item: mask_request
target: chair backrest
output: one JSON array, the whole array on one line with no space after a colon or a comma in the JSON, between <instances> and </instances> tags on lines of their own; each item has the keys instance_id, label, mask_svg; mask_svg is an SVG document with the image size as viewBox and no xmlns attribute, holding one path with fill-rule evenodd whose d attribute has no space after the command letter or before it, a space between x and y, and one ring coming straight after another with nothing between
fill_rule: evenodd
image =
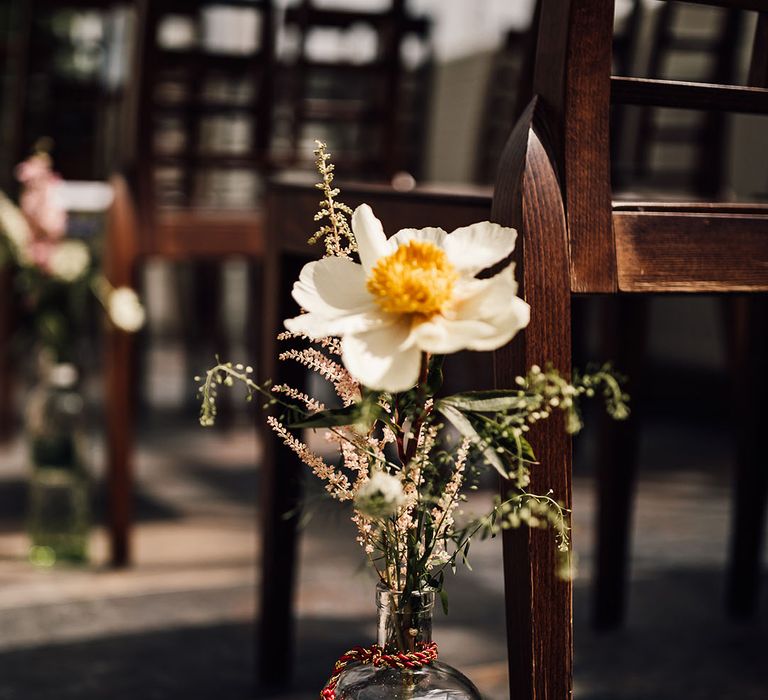
<instances>
[{"instance_id":1,"label":"chair backrest","mask_svg":"<svg viewBox=\"0 0 768 700\"><path fill-rule=\"evenodd\" d=\"M405 0L391 0L390 7L382 10L336 9L318 6L311 0L303 1L287 9L284 21L286 32L295 36L296 56L286 57L281 69L282 92L278 97L274 149L275 160L293 167L307 165L306 155L311 154L315 137L326 141L331 151L344 157L336 160L338 167L348 177L364 179L386 179L402 169L418 174L423 140L421 132L424 126L425 104L428 95L430 23L427 19L408 15ZM403 59L408 39L414 40L422 58L411 69ZM373 48L366 60L361 60L360 52L350 55L334 50L342 46L359 47L363 45Z\"/></svg>"},{"instance_id":2,"label":"chair backrest","mask_svg":"<svg viewBox=\"0 0 768 700\"><path fill-rule=\"evenodd\" d=\"M137 178L137 204L143 218L162 208L245 209L260 197L262 176L268 167L272 101L273 13L271 0L238 1L172 0L138 0L138 35L135 73L137 77L135 167Z\"/></svg>"},{"instance_id":3,"label":"chair backrest","mask_svg":"<svg viewBox=\"0 0 768 700\"><path fill-rule=\"evenodd\" d=\"M610 145L609 134L611 104L647 105L698 110L768 113L768 92L765 88L768 11L763 0L698 0L706 4L759 12L748 87L617 76L611 74L614 0L572 0L568 3L544 0L540 22L540 38L534 76L535 109L528 113L528 123L517 128L534 130L541 138L559 178L565 216L571 288L574 292L592 293L622 291L687 291L768 290L768 273L765 231L768 207L759 205L700 203L683 205L649 202L612 204Z\"/></svg>"}]
</instances>

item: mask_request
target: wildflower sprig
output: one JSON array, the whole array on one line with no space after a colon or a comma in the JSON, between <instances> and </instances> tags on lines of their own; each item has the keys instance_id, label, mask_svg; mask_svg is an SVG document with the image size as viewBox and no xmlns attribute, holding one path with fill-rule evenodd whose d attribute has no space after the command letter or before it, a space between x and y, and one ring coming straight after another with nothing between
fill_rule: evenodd
<instances>
[{"instance_id":1,"label":"wildflower sprig","mask_svg":"<svg viewBox=\"0 0 768 700\"><path fill-rule=\"evenodd\" d=\"M335 166L329 162L330 156L326 144L316 140L315 162L322 180L314 186L323 192L324 198L320 202L320 209L313 219L317 222L326 220L309 240L309 244L314 244L324 239L325 243L327 256L336 256L348 258L357 250L355 239L349 224L348 216L352 216L352 208L335 199L341 191L333 185Z\"/></svg>"}]
</instances>

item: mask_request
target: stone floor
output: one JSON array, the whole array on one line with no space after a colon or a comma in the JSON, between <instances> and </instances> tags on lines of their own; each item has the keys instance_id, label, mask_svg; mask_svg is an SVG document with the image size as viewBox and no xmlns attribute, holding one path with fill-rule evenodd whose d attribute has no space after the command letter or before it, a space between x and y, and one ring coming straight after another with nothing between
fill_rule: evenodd
<instances>
[{"instance_id":1,"label":"stone floor","mask_svg":"<svg viewBox=\"0 0 768 700\"><path fill-rule=\"evenodd\" d=\"M84 569L36 570L25 561L26 541L23 533L24 455L19 441L0 451L0 700L193 699L215 697L230 700L254 696L252 621L255 611L257 545L255 504L258 491L258 446L249 427L210 431L197 429L192 415L185 421L150 420L141 433L138 456L138 515L135 567L119 572L106 568L104 531L96 527L92 541L93 565ZM574 541L579 559L579 576L575 583L575 696L577 700L768 699L768 600L755 622L740 626L725 619L721 603L729 517L728 444L720 429L699 430L666 422L654 424L645 436L635 522L629 613L626 627L621 632L599 636L588 628L594 484L586 470L578 470L575 482ZM292 688L279 696L256 690L256 697L296 700L315 697L336 657L351 644L370 641L373 634L372 578L364 571L344 512L320 507L303 534L298 595L297 670ZM491 540L473 547L473 571L449 580L451 616L436 619L435 630L443 658L470 674L488 699L507 698L499 545ZM490 495L479 495L472 506L479 510Z\"/></svg>"}]
</instances>

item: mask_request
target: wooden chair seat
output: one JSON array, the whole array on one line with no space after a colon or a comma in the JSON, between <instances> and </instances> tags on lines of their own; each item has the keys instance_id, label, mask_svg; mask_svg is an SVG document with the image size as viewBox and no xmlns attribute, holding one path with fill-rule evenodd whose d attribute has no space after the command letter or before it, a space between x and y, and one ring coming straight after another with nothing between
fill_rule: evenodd
<instances>
[{"instance_id":1,"label":"wooden chair seat","mask_svg":"<svg viewBox=\"0 0 768 700\"><path fill-rule=\"evenodd\" d=\"M152 244L147 253L171 259L209 257L213 258L237 255L260 256L264 253L263 228L264 211L260 210L245 211L174 210L158 212L151 235Z\"/></svg>"}]
</instances>

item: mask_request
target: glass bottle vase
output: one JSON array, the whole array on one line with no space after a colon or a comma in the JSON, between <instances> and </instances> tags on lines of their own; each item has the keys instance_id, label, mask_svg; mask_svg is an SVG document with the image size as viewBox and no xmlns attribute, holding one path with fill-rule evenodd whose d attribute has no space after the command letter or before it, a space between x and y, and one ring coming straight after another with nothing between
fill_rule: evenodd
<instances>
[{"instance_id":1,"label":"glass bottle vase","mask_svg":"<svg viewBox=\"0 0 768 700\"><path fill-rule=\"evenodd\" d=\"M433 700L480 700L481 696L474 684L460 672L447 664L437 660L419 668L411 669L398 669L357 662L350 663L343 671L336 686L335 694L336 700L415 700L429 698ZM418 651L432 641L432 615L436 593L430 590L412 593L407 596L394 592L379 584L376 594L378 613L378 646L387 654Z\"/></svg>"},{"instance_id":2,"label":"glass bottle vase","mask_svg":"<svg viewBox=\"0 0 768 700\"><path fill-rule=\"evenodd\" d=\"M31 542L29 557L33 564L46 567L60 562L86 563L88 555L88 538L90 523L89 492L89 480L83 457L84 430L83 423L83 400L77 388L77 371L71 364L60 364L48 368L40 382L31 393L28 403L26 421L26 435L29 454L30 473L27 527Z\"/></svg>"}]
</instances>

